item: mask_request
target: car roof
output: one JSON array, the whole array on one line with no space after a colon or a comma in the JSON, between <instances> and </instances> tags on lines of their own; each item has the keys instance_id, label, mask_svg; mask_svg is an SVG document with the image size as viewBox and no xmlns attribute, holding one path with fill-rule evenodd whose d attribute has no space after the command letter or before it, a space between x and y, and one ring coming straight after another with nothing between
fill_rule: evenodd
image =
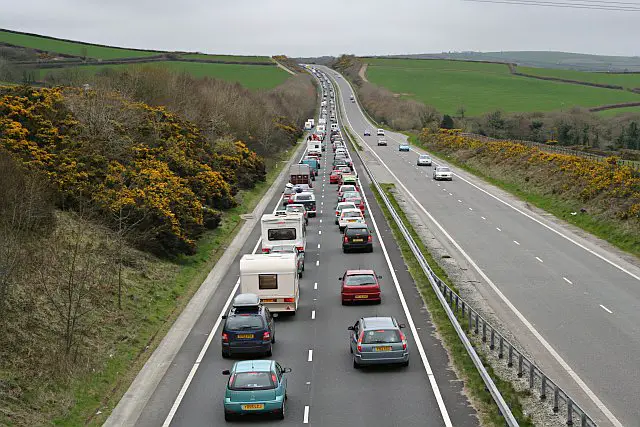
<instances>
[{"instance_id":1,"label":"car roof","mask_svg":"<svg viewBox=\"0 0 640 427\"><path fill-rule=\"evenodd\" d=\"M390 328L397 328L397 327L392 317L367 317L362 318L364 325L364 329Z\"/></svg>"},{"instance_id":2,"label":"car roof","mask_svg":"<svg viewBox=\"0 0 640 427\"><path fill-rule=\"evenodd\" d=\"M346 208L342 210L342 213L355 212L362 213L360 209L358 208Z\"/></svg>"},{"instance_id":3,"label":"car roof","mask_svg":"<svg viewBox=\"0 0 640 427\"><path fill-rule=\"evenodd\" d=\"M356 205L352 202L345 201L344 202L340 202L339 201L338 206L350 205L348 204L353 205L355 206Z\"/></svg>"},{"instance_id":4,"label":"car roof","mask_svg":"<svg viewBox=\"0 0 640 427\"><path fill-rule=\"evenodd\" d=\"M420 154L420 157L431 157L427 154Z\"/></svg>"},{"instance_id":5,"label":"car roof","mask_svg":"<svg viewBox=\"0 0 640 427\"><path fill-rule=\"evenodd\" d=\"M233 370L237 373L243 372L262 371L271 371L273 362L272 360L248 360L244 361L239 361L234 364Z\"/></svg>"},{"instance_id":6,"label":"car roof","mask_svg":"<svg viewBox=\"0 0 640 427\"><path fill-rule=\"evenodd\" d=\"M256 307L260 305L260 298L256 294L250 293L243 293L236 296L233 301L233 307L246 307L250 306L252 307Z\"/></svg>"},{"instance_id":7,"label":"car roof","mask_svg":"<svg viewBox=\"0 0 640 427\"><path fill-rule=\"evenodd\" d=\"M307 191L302 191L304 192L296 193L296 196L301 195L311 196L311 197L315 198L314 193Z\"/></svg>"},{"instance_id":8,"label":"car roof","mask_svg":"<svg viewBox=\"0 0 640 427\"><path fill-rule=\"evenodd\" d=\"M346 273L346 275L350 275L367 274L375 275L375 274L374 270L347 270Z\"/></svg>"}]
</instances>

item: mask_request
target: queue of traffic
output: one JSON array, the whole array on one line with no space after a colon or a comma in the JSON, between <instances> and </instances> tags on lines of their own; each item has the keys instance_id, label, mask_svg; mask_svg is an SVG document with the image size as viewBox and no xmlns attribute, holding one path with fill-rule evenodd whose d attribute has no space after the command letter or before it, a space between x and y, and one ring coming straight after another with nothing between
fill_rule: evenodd
<instances>
[{"instance_id":1,"label":"queue of traffic","mask_svg":"<svg viewBox=\"0 0 640 427\"><path fill-rule=\"evenodd\" d=\"M310 219L318 216L314 183L323 168L330 172L329 183L336 185L335 225L340 229L342 252L370 252L374 250L373 235L367 223L367 208L361 184L338 124L334 90L327 76L312 68L312 72L320 80L322 89L321 113L316 126L314 119L309 119L304 125L309 134L304 157L290 168L288 181L282 194L282 207L271 214L264 214L261 219L261 253L243 255L240 261L240 292L234 299L229 313L223 317L224 323L221 337L223 358L251 356L271 357L273 347L276 343L276 317L284 315L295 315L300 302L300 281L304 274L305 255L307 244L307 229ZM228 376L224 401L225 420L248 414L274 415L281 420L286 416L287 375L291 370L272 360L262 359L243 359L222 373ZM402 330L405 326L392 317L376 316L361 317L349 328L349 350L352 355L354 368L374 364L409 364L409 351L406 338ZM342 305L365 302L382 303L382 296L379 277L373 269L364 269L356 260L357 269L349 269L338 277ZM329 145L334 159L329 159Z\"/></svg>"}]
</instances>

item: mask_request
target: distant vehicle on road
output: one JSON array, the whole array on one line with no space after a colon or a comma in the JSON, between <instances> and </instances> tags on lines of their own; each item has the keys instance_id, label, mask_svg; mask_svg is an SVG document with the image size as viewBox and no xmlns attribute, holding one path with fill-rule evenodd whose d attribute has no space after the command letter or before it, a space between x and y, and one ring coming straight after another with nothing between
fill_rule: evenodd
<instances>
[{"instance_id":1,"label":"distant vehicle on road","mask_svg":"<svg viewBox=\"0 0 640 427\"><path fill-rule=\"evenodd\" d=\"M261 304L260 299L256 294L248 293L242 293L235 297L232 308L227 316L223 316L224 324L222 330L222 357L227 358L235 354L262 354L268 357L272 355L272 345L275 341L275 323L268 308Z\"/></svg>"},{"instance_id":2,"label":"distant vehicle on road","mask_svg":"<svg viewBox=\"0 0 640 427\"><path fill-rule=\"evenodd\" d=\"M370 302L381 303L381 289L378 280L383 277L376 274L374 270L347 270L344 275L338 278L341 284L341 296L342 306L348 303L361 302Z\"/></svg>"},{"instance_id":3,"label":"distant vehicle on road","mask_svg":"<svg viewBox=\"0 0 640 427\"><path fill-rule=\"evenodd\" d=\"M352 202L339 202L336 207L335 212L335 224L338 225L340 216L343 209L357 209L357 206Z\"/></svg>"},{"instance_id":4,"label":"distant vehicle on road","mask_svg":"<svg viewBox=\"0 0 640 427\"><path fill-rule=\"evenodd\" d=\"M434 169L433 174L433 179L436 180L452 180L452 172L449 167L443 166L439 166Z\"/></svg>"},{"instance_id":5,"label":"distant vehicle on road","mask_svg":"<svg viewBox=\"0 0 640 427\"><path fill-rule=\"evenodd\" d=\"M357 369L365 365L388 364L400 364L403 366L409 366L409 351L406 338L404 334L401 330L406 326L397 322L395 318L391 317L365 317L358 320L353 326L349 326L347 330L351 331L350 342L350 351L353 355L353 367Z\"/></svg>"},{"instance_id":6,"label":"distant vehicle on road","mask_svg":"<svg viewBox=\"0 0 640 427\"><path fill-rule=\"evenodd\" d=\"M370 136L371 134L370 129L369 131L368 129L364 131L364 136Z\"/></svg>"},{"instance_id":7,"label":"distant vehicle on road","mask_svg":"<svg viewBox=\"0 0 640 427\"><path fill-rule=\"evenodd\" d=\"M377 136L384 136L384 129L377 129Z\"/></svg>"},{"instance_id":8,"label":"distant vehicle on road","mask_svg":"<svg viewBox=\"0 0 640 427\"><path fill-rule=\"evenodd\" d=\"M408 144L404 143L399 145L399 151L404 151L409 152L410 150L410 146Z\"/></svg>"},{"instance_id":9,"label":"distant vehicle on road","mask_svg":"<svg viewBox=\"0 0 640 427\"><path fill-rule=\"evenodd\" d=\"M432 160L430 156L426 154L421 154L418 158L417 162L417 166L431 166L432 164Z\"/></svg>"},{"instance_id":10,"label":"distant vehicle on road","mask_svg":"<svg viewBox=\"0 0 640 427\"><path fill-rule=\"evenodd\" d=\"M363 215L360 223L347 223L344 232L342 246L344 254L345 253L356 250L358 251L373 252L372 235L370 230L364 222L364 218Z\"/></svg>"},{"instance_id":11,"label":"distant vehicle on road","mask_svg":"<svg viewBox=\"0 0 640 427\"><path fill-rule=\"evenodd\" d=\"M339 228L342 233L348 225L358 223L360 224L364 224L365 220L363 215L359 208L356 207L355 209L343 209L341 212L340 217L338 221ZM345 248L345 243L364 243L362 242L352 242L345 237L343 239L343 251Z\"/></svg>"},{"instance_id":12,"label":"distant vehicle on road","mask_svg":"<svg viewBox=\"0 0 640 427\"><path fill-rule=\"evenodd\" d=\"M276 245L271 247L270 253L274 254L275 253L287 253L294 254L296 258L297 269L298 273L298 277L301 278L303 274L304 270L305 255L304 252L300 251L293 245Z\"/></svg>"},{"instance_id":13,"label":"distant vehicle on road","mask_svg":"<svg viewBox=\"0 0 640 427\"><path fill-rule=\"evenodd\" d=\"M378 146L387 146L388 144L387 145L387 140L385 139L379 139L377 143Z\"/></svg>"},{"instance_id":14,"label":"distant vehicle on road","mask_svg":"<svg viewBox=\"0 0 640 427\"><path fill-rule=\"evenodd\" d=\"M230 421L237 416L252 414L273 414L280 419L285 419L285 407L287 399L287 373L291 372L290 368L283 367L278 363L272 360L246 360L234 363L232 369L222 371L222 375L229 375L229 380L226 386L224 405L225 420Z\"/></svg>"}]
</instances>

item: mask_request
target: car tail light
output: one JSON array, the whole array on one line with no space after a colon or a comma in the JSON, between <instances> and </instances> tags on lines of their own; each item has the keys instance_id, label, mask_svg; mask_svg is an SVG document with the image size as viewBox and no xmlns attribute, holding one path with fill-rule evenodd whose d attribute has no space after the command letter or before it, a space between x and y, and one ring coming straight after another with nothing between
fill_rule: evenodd
<instances>
[{"instance_id":1,"label":"car tail light","mask_svg":"<svg viewBox=\"0 0 640 427\"><path fill-rule=\"evenodd\" d=\"M267 254L271 251L270 250L269 248L262 248L262 252Z\"/></svg>"},{"instance_id":2,"label":"car tail light","mask_svg":"<svg viewBox=\"0 0 640 427\"><path fill-rule=\"evenodd\" d=\"M274 384L277 384L277 380L276 375L272 373L271 376L271 378Z\"/></svg>"},{"instance_id":3,"label":"car tail light","mask_svg":"<svg viewBox=\"0 0 640 427\"><path fill-rule=\"evenodd\" d=\"M372 241L372 237L373 236L369 235L367 240L370 244Z\"/></svg>"},{"instance_id":4,"label":"car tail light","mask_svg":"<svg viewBox=\"0 0 640 427\"><path fill-rule=\"evenodd\" d=\"M344 238L344 243L348 243L348 238L346 235Z\"/></svg>"},{"instance_id":5,"label":"car tail light","mask_svg":"<svg viewBox=\"0 0 640 427\"><path fill-rule=\"evenodd\" d=\"M338 216L340 213L340 211L336 210L335 214L336 212L336 216Z\"/></svg>"},{"instance_id":6,"label":"car tail light","mask_svg":"<svg viewBox=\"0 0 640 427\"><path fill-rule=\"evenodd\" d=\"M407 343L406 338L403 332L399 330L401 339L402 340L403 350L406 350L407 348Z\"/></svg>"},{"instance_id":7,"label":"car tail light","mask_svg":"<svg viewBox=\"0 0 640 427\"><path fill-rule=\"evenodd\" d=\"M228 335L227 333L223 333L222 336L222 340L223 342L227 342L227 343L229 342Z\"/></svg>"},{"instance_id":8,"label":"car tail light","mask_svg":"<svg viewBox=\"0 0 640 427\"><path fill-rule=\"evenodd\" d=\"M304 247L300 246L298 246L296 247L298 251L302 252L304 251Z\"/></svg>"},{"instance_id":9,"label":"car tail light","mask_svg":"<svg viewBox=\"0 0 640 427\"><path fill-rule=\"evenodd\" d=\"M357 344L357 349L360 353L362 350L362 342L364 334L364 332L361 332L358 339Z\"/></svg>"},{"instance_id":10,"label":"car tail light","mask_svg":"<svg viewBox=\"0 0 640 427\"><path fill-rule=\"evenodd\" d=\"M286 303L292 303L294 302L294 298L285 298L282 300Z\"/></svg>"},{"instance_id":11,"label":"car tail light","mask_svg":"<svg viewBox=\"0 0 640 427\"><path fill-rule=\"evenodd\" d=\"M270 332L267 331L263 333L263 335L262 340L266 342L266 341L270 341L271 339Z\"/></svg>"}]
</instances>

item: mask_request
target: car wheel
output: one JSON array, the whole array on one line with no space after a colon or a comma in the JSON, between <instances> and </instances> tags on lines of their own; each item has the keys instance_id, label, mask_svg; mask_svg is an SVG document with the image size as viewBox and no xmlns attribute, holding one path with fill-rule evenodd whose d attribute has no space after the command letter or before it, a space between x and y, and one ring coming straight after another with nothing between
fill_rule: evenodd
<instances>
[{"instance_id":1,"label":"car wheel","mask_svg":"<svg viewBox=\"0 0 640 427\"><path fill-rule=\"evenodd\" d=\"M408 367L409 365L409 360L408 360L401 365L404 367Z\"/></svg>"},{"instance_id":2,"label":"car wheel","mask_svg":"<svg viewBox=\"0 0 640 427\"><path fill-rule=\"evenodd\" d=\"M230 353L231 352L222 350L221 353L222 357L226 359L230 357Z\"/></svg>"},{"instance_id":3,"label":"car wheel","mask_svg":"<svg viewBox=\"0 0 640 427\"><path fill-rule=\"evenodd\" d=\"M353 360L353 367L356 369L360 369L360 365L357 362L355 358Z\"/></svg>"},{"instance_id":4,"label":"car wheel","mask_svg":"<svg viewBox=\"0 0 640 427\"><path fill-rule=\"evenodd\" d=\"M374 252L373 251L373 247L370 247L368 251L370 253Z\"/></svg>"},{"instance_id":5,"label":"car wheel","mask_svg":"<svg viewBox=\"0 0 640 427\"><path fill-rule=\"evenodd\" d=\"M277 415L280 420L283 420L285 417L285 401L283 401L282 406L280 410Z\"/></svg>"},{"instance_id":6,"label":"car wheel","mask_svg":"<svg viewBox=\"0 0 640 427\"><path fill-rule=\"evenodd\" d=\"M233 420L233 416L229 413L225 411L224 418L225 416L225 421L227 421L228 422Z\"/></svg>"},{"instance_id":7,"label":"car wheel","mask_svg":"<svg viewBox=\"0 0 640 427\"><path fill-rule=\"evenodd\" d=\"M272 336L271 342L272 344L276 343L275 331L273 331Z\"/></svg>"},{"instance_id":8,"label":"car wheel","mask_svg":"<svg viewBox=\"0 0 640 427\"><path fill-rule=\"evenodd\" d=\"M269 349L265 354L266 357L271 357L272 355L272 350L270 347Z\"/></svg>"}]
</instances>

